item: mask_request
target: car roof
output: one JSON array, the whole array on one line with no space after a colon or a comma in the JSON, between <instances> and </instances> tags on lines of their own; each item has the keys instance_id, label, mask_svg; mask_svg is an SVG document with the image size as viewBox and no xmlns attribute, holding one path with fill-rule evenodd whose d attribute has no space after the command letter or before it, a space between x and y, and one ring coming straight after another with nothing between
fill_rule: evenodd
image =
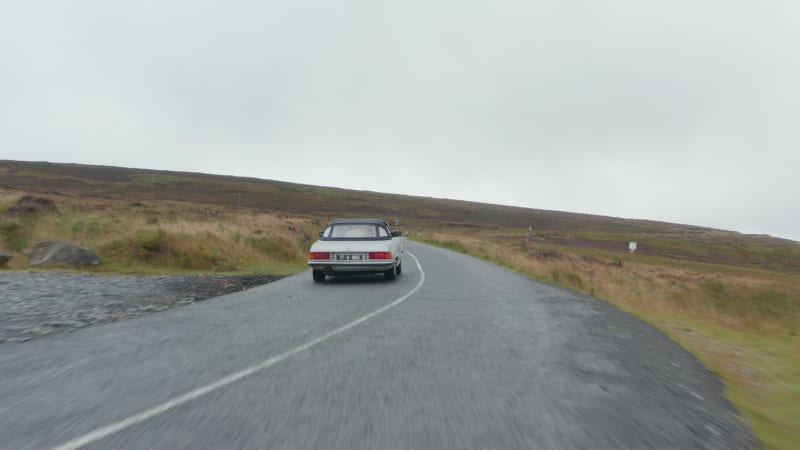
<instances>
[{"instance_id":1,"label":"car roof","mask_svg":"<svg viewBox=\"0 0 800 450\"><path fill-rule=\"evenodd\" d=\"M383 219L359 218L350 218L348 219L336 219L329 222L329 225L344 224L377 224L384 225L388 227L388 222Z\"/></svg>"}]
</instances>

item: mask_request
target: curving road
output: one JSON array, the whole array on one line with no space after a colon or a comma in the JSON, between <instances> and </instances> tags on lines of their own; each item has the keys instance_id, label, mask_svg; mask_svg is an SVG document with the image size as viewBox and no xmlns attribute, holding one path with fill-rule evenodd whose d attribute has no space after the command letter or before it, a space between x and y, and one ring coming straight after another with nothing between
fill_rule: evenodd
<instances>
[{"instance_id":1,"label":"curving road","mask_svg":"<svg viewBox=\"0 0 800 450\"><path fill-rule=\"evenodd\" d=\"M0 449L92 448L161 449L532 449L755 448L755 441L723 398L720 382L691 356L659 332L602 301L540 283L474 258L416 243L407 243L403 274L394 282L368 277L315 284L307 272L265 286L157 314L26 343L0 345Z\"/></svg>"}]
</instances>

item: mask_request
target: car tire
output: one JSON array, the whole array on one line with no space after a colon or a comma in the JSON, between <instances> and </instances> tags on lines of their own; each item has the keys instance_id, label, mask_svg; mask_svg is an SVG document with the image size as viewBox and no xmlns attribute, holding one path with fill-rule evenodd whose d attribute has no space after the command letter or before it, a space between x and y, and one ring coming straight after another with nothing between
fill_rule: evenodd
<instances>
[{"instance_id":1,"label":"car tire","mask_svg":"<svg viewBox=\"0 0 800 450\"><path fill-rule=\"evenodd\" d=\"M397 268L396 266L391 269L384 272L385 279L389 281L395 280L397 276Z\"/></svg>"},{"instance_id":2,"label":"car tire","mask_svg":"<svg viewBox=\"0 0 800 450\"><path fill-rule=\"evenodd\" d=\"M325 281L325 273L322 271L314 270L313 272L312 270L313 280L316 282L321 282Z\"/></svg>"},{"instance_id":3,"label":"car tire","mask_svg":"<svg viewBox=\"0 0 800 450\"><path fill-rule=\"evenodd\" d=\"M396 267L396 274L399 275L402 273L402 261L401 263L400 261Z\"/></svg>"}]
</instances>

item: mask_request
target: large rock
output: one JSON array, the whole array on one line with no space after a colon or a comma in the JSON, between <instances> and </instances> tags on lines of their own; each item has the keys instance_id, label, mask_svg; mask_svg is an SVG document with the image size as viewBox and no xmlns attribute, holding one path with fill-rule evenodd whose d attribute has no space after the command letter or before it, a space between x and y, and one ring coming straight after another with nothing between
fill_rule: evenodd
<instances>
[{"instance_id":1,"label":"large rock","mask_svg":"<svg viewBox=\"0 0 800 450\"><path fill-rule=\"evenodd\" d=\"M29 258L30 258L30 266L52 265L81 266L92 266L101 264L100 258L91 250L85 247L69 242L61 241L41 241L26 252Z\"/></svg>"},{"instance_id":2,"label":"large rock","mask_svg":"<svg viewBox=\"0 0 800 450\"><path fill-rule=\"evenodd\" d=\"M0 252L0 267L3 267L9 260L13 258L13 254L4 252Z\"/></svg>"}]
</instances>

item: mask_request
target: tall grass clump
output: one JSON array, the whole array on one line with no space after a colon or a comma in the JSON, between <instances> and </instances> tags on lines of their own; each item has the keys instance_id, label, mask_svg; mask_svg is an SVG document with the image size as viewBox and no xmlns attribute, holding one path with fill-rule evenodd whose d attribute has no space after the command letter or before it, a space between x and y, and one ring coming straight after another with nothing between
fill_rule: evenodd
<instances>
[{"instance_id":1,"label":"tall grass clump","mask_svg":"<svg viewBox=\"0 0 800 450\"><path fill-rule=\"evenodd\" d=\"M569 271L564 271L557 269L553 269L551 272L551 278L554 283L557 284L563 285L570 288L578 290L584 290L585 286L583 279L577 274L573 272Z\"/></svg>"},{"instance_id":2,"label":"tall grass clump","mask_svg":"<svg viewBox=\"0 0 800 450\"><path fill-rule=\"evenodd\" d=\"M4 219L0 221L0 237L2 240L5 247L9 250L20 252L26 248L30 242L30 232L20 221L12 219Z\"/></svg>"},{"instance_id":3,"label":"tall grass clump","mask_svg":"<svg viewBox=\"0 0 800 450\"><path fill-rule=\"evenodd\" d=\"M113 266L134 268L144 267L151 271L157 269L172 271L229 271L236 270L237 259L233 258L230 251L224 251L225 247L218 236L212 234L200 235L193 235L158 229L143 229L111 241L99 248L102 256L108 259Z\"/></svg>"},{"instance_id":4,"label":"tall grass clump","mask_svg":"<svg viewBox=\"0 0 800 450\"><path fill-rule=\"evenodd\" d=\"M299 249L298 244L284 237L278 236L263 236L255 235L247 238L245 243L262 253L271 257L281 262L298 262L304 259L304 253Z\"/></svg>"}]
</instances>

